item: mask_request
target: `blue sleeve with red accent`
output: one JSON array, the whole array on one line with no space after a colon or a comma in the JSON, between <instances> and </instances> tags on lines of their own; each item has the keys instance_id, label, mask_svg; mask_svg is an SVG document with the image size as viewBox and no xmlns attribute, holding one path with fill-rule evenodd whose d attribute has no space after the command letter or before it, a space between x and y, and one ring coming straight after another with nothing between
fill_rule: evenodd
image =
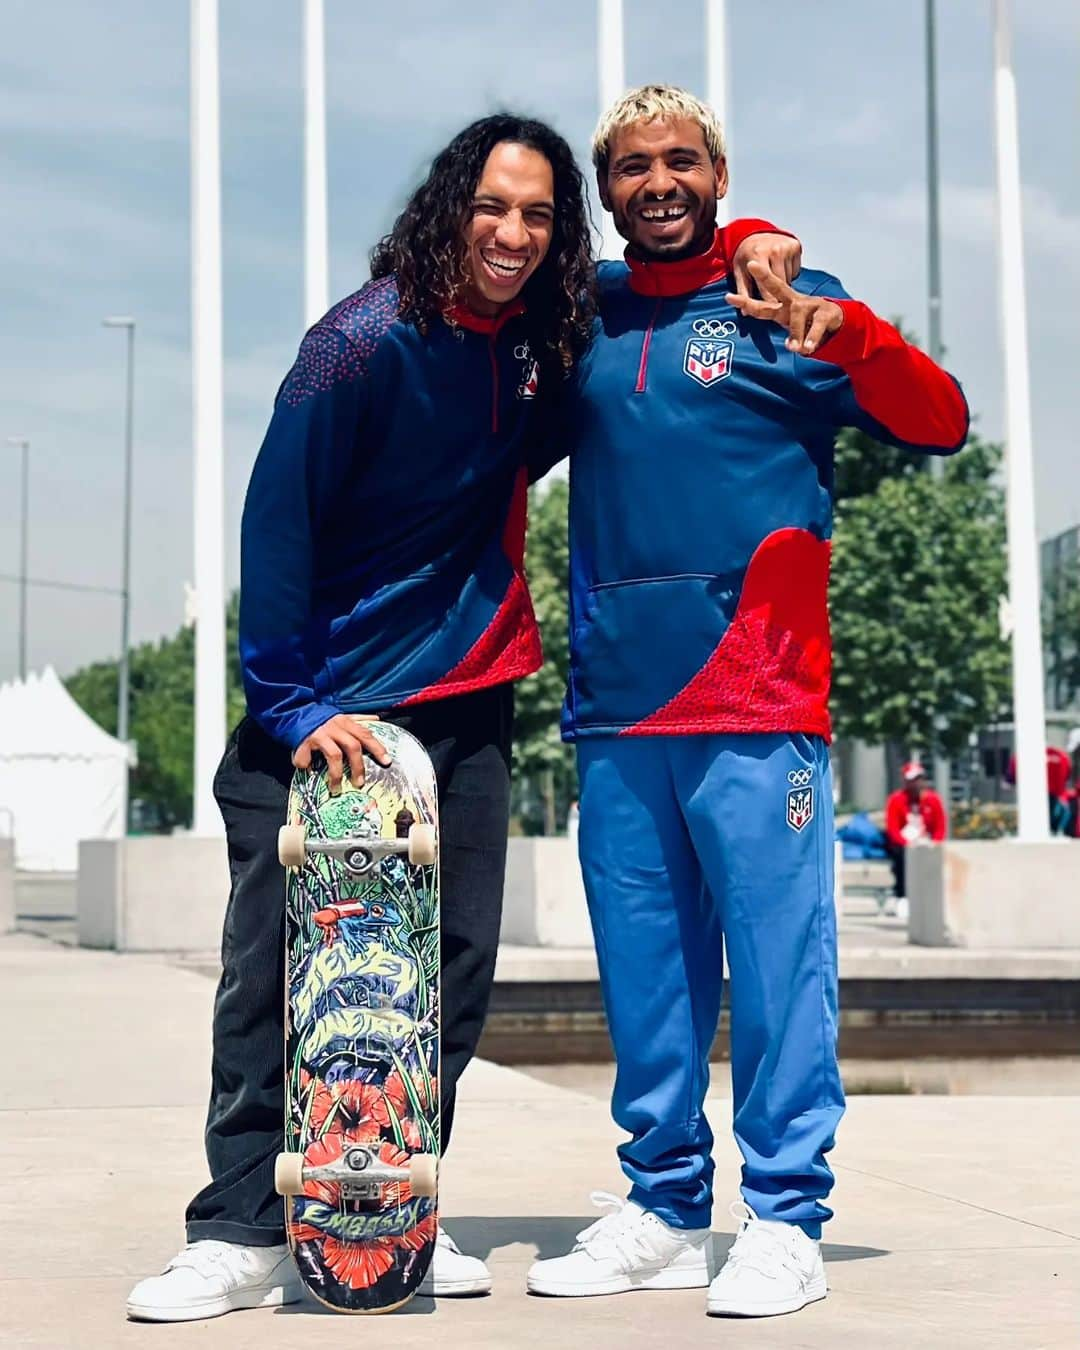
<instances>
[{"instance_id":1,"label":"blue sleeve with red accent","mask_svg":"<svg viewBox=\"0 0 1080 1350\"><path fill-rule=\"evenodd\" d=\"M310 619L315 546L321 519L339 491L354 459L368 389L363 363L349 338L336 328L319 323L306 334L295 363L277 395L272 418L252 472L242 516L239 647L248 710L269 735L293 749L340 709L317 698L306 647Z\"/></svg>"},{"instance_id":2,"label":"blue sleeve with red accent","mask_svg":"<svg viewBox=\"0 0 1080 1350\"><path fill-rule=\"evenodd\" d=\"M943 455L956 453L966 441L969 424L969 407L957 381L920 350L907 342L895 327L876 315L868 306L849 297L835 277L827 277L808 292L833 299L845 313L842 327L825 341L811 358L795 356L797 374L815 393L828 401L830 420L837 426L855 425L881 441L916 452Z\"/></svg>"}]
</instances>

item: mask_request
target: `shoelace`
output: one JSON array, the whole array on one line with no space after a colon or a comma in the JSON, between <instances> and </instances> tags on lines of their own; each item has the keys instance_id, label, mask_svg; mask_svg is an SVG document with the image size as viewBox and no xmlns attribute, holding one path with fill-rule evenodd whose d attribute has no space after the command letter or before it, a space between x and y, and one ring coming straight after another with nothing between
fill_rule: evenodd
<instances>
[{"instance_id":1,"label":"shoelace","mask_svg":"<svg viewBox=\"0 0 1080 1350\"><path fill-rule=\"evenodd\" d=\"M577 1235L577 1250L585 1250L593 1257L613 1256L630 1266L657 1259L660 1254L650 1239L645 1214L636 1208L629 1208L625 1201L607 1192L595 1191L590 1194L590 1201L594 1206L609 1211Z\"/></svg>"},{"instance_id":2,"label":"shoelace","mask_svg":"<svg viewBox=\"0 0 1080 1350\"><path fill-rule=\"evenodd\" d=\"M729 1212L741 1225L728 1255L726 1265L732 1269L751 1269L767 1277L774 1276L778 1259L780 1265L801 1278L805 1278L791 1247L780 1234L763 1223L749 1205L741 1200L730 1204Z\"/></svg>"},{"instance_id":3,"label":"shoelace","mask_svg":"<svg viewBox=\"0 0 1080 1350\"><path fill-rule=\"evenodd\" d=\"M230 1253L230 1244L209 1240L202 1240L198 1242L186 1245L169 1264L165 1269L190 1268L203 1275L213 1274L220 1269L223 1259L227 1259Z\"/></svg>"}]
</instances>

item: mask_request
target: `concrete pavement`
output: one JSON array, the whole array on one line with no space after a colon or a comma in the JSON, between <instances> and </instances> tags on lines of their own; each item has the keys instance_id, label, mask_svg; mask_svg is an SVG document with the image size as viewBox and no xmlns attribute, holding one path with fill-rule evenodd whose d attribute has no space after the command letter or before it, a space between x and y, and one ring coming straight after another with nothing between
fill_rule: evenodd
<instances>
[{"instance_id":1,"label":"concrete pavement","mask_svg":"<svg viewBox=\"0 0 1080 1350\"><path fill-rule=\"evenodd\" d=\"M589 1219L589 1189L623 1190L613 1151L618 1138L602 1099L489 1064L475 1063L463 1083L454 1144L443 1175L443 1215L463 1249L488 1257L496 1282L491 1298L415 1302L394 1320L369 1323L322 1313L313 1307L236 1313L208 1322L155 1327L124 1322L123 1301L133 1281L160 1268L182 1241L182 1207L205 1177L201 1132L207 1089L212 979L159 958L87 952L19 933L0 940L0 1013L5 1049L0 1114L0 1152L9 1184L0 1194L0 1346L48 1347L223 1346L272 1350L276 1346L384 1344L405 1347L652 1347L658 1344L788 1347L1054 1349L1080 1345L1080 1187L1076 1166L1080 1097L857 1097L851 1102L835 1157L837 1217L826 1232L830 1298L789 1318L737 1323L705 1318L699 1291L568 1301L527 1298L523 1275L533 1256L558 1254ZM725 1213L739 1175L726 1096L719 1090L709 1104L717 1139L717 1246L723 1252L734 1226Z\"/></svg>"}]
</instances>

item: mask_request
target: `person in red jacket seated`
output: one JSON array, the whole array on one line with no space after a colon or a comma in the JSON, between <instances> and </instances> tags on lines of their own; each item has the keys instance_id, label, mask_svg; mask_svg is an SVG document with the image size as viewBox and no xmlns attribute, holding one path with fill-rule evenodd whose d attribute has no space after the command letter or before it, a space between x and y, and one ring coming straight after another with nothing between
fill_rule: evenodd
<instances>
[{"instance_id":1,"label":"person in red jacket seated","mask_svg":"<svg viewBox=\"0 0 1080 1350\"><path fill-rule=\"evenodd\" d=\"M947 820L945 807L939 795L927 785L925 768L916 761L909 761L902 768L903 786L889 796L887 803L885 824L886 848L892 862L894 878L895 912L906 918L907 903L905 884L906 848L912 844L943 841L946 834Z\"/></svg>"}]
</instances>

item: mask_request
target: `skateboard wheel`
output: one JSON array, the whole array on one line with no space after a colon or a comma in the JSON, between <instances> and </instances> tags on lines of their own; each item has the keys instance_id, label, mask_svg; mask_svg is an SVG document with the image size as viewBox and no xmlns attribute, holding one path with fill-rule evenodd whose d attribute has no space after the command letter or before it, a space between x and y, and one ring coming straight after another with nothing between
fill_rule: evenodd
<instances>
[{"instance_id":1,"label":"skateboard wheel","mask_svg":"<svg viewBox=\"0 0 1080 1350\"><path fill-rule=\"evenodd\" d=\"M409 1160L409 1186L413 1195L421 1197L432 1197L436 1195L437 1189L438 1158L433 1154L415 1154Z\"/></svg>"},{"instance_id":2,"label":"skateboard wheel","mask_svg":"<svg viewBox=\"0 0 1080 1350\"><path fill-rule=\"evenodd\" d=\"M276 1156L274 1174L275 1188L278 1194L284 1196L294 1196L303 1193L303 1153L281 1153Z\"/></svg>"},{"instance_id":3,"label":"skateboard wheel","mask_svg":"<svg viewBox=\"0 0 1080 1350\"><path fill-rule=\"evenodd\" d=\"M408 842L408 858L411 865L427 866L434 864L436 857L436 841L435 826L424 823L414 823L409 827Z\"/></svg>"},{"instance_id":4,"label":"skateboard wheel","mask_svg":"<svg viewBox=\"0 0 1080 1350\"><path fill-rule=\"evenodd\" d=\"M280 864L285 867L299 868L303 867L306 855L305 843L306 829L303 824L287 824L280 827L278 835L278 855Z\"/></svg>"}]
</instances>

